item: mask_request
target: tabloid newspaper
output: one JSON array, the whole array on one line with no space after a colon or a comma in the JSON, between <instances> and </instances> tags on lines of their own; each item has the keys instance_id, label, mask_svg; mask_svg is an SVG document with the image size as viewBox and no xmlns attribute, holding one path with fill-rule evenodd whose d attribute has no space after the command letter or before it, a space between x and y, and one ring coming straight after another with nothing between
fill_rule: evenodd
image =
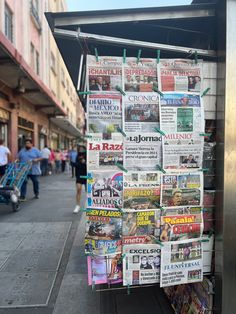
<instances>
[{"instance_id":1,"label":"tabloid newspaper","mask_svg":"<svg viewBox=\"0 0 236 314\"><path fill-rule=\"evenodd\" d=\"M198 92L201 90L202 72L202 62L198 62L196 65L194 60L178 59L161 59L159 66L160 69L159 74L159 78L160 90L165 91L193 91Z\"/></svg>"},{"instance_id":2,"label":"tabloid newspaper","mask_svg":"<svg viewBox=\"0 0 236 314\"><path fill-rule=\"evenodd\" d=\"M93 209L86 212L86 219L85 246L85 253L89 254L90 253L97 255L105 255L113 253L121 253L121 247L122 219L120 211L112 210Z\"/></svg>"},{"instance_id":3,"label":"tabloid newspaper","mask_svg":"<svg viewBox=\"0 0 236 314\"><path fill-rule=\"evenodd\" d=\"M122 111L121 96L113 94L114 95L108 94L110 95L88 95L87 100L87 115L88 113L87 122L87 131L93 138L106 139L112 139L114 140L122 138L122 135L117 131L118 127L121 128L122 124Z\"/></svg>"},{"instance_id":4,"label":"tabloid newspaper","mask_svg":"<svg viewBox=\"0 0 236 314\"><path fill-rule=\"evenodd\" d=\"M127 92L153 92L153 87L157 87L157 73L156 60L154 59L141 58L137 64L137 58L126 58L126 62L123 65L123 89Z\"/></svg>"},{"instance_id":5,"label":"tabloid newspaper","mask_svg":"<svg viewBox=\"0 0 236 314\"><path fill-rule=\"evenodd\" d=\"M148 172L144 171L140 171L138 172L129 172L123 175L123 208L128 209L140 210L149 209L153 209L158 207L160 202L160 172L156 171L152 171Z\"/></svg>"},{"instance_id":6,"label":"tabloid newspaper","mask_svg":"<svg viewBox=\"0 0 236 314\"><path fill-rule=\"evenodd\" d=\"M121 209L122 205L123 194L122 196L123 188L123 173L118 171L109 171L98 171L88 172L87 189L88 187L87 196L87 204L89 208L97 208L101 209L106 208L115 208L116 203Z\"/></svg>"},{"instance_id":7,"label":"tabloid newspaper","mask_svg":"<svg viewBox=\"0 0 236 314\"><path fill-rule=\"evenodd\" d=\"M178 133L182 134L188 132L194 132L198 133L200 132L204 132L204 112L200 95L195 93L186 93L170 92L168 93L164 93L160 98L160 126L163 131L167 133Z\"/></svg>"},{"instance_id":8,"label":"tabloid newspaper","mask_svg":"<svg viewBox=\"0 0 236 314\"><path fill-rule=\"evenodd\" d=\"M124 142L124 164L126 169L131 170L149 171L153 171L157 169L157 165L161 165L162 157L162 137L157 133L127 133Z\"/></svg>"},{"instance_id":9,"label":"tabloid newspaper","mask_svg":"<svg viewBox=\"0 0 236 314\"><path fill-rule=\"evenodd\" d=\"M97 63L96 57L92 55L87 55L87 80L88 78L87 84L89 91L101 93L105 92L116 92L117 94L116 85L121 86L122 82L122 57L117 57L99 56Z\"/></svg>"},{"instance_id":10,"label":"tabloid newspaper","mask_svg":"<svg viewBox=\"0 0 236 314\"><path fill-rule=\"evenodd\" d=\"M129 212L124 211L122 217L123 222L122 225L122 245L145 244L152 244L156 243L156 240L159 240L160 230L160 209L154 209L156 210L134 211L127 211Z\"/></svg>"},{"instance_id":11,"label":"tabloid newspaper","mask_svg":"<svg viewBox=\"0 0 236 314\"><path fill-rule=\"evenodd\" d=\"M160 258L161 250L159 244L153 244L145 245L138 244L134 245L124 245L123 248L123 286L130 285L141 285L145 284L158 283L160 280Z\"/></svg>"},{"instance_id":12,"label":"tabloid newspaper","mask_svg":"<svg viewBox=\"0 0 236 314\"><path fill-rule=\"evenodd\" d=\"M202 167L203 159L202 157L203 155L204 137L199 135L199 133L170 133L163 137L162 141L163 145L163 169L169 169L173 171L185 170L187 169L192 170L196 170Z\"/></svg>"},{"instance_id":13,"label":"tabloid newspaper","mask_svg":"<svg viewBox=\"0 0 236 314\"><path fill-rule=\"evenodd\" d=\"M159 97L158 93L139 93L126 93L126 96L123 97L123 124L125 132L154 132L155 127L159 127Z\"/></svg>"},{"instance_id":14,"label":"tabloid newspaper","mask_svg":"<svg viewBox=\"0 0 236 314\"><path fill-rule=\"evenodd\" d=\"M162 174L161 185L161 206L165 207L182 206L202 206L203 196L203 176L202 171L198 173L194 173L168 174Z\"/></svg>"},{"instance_id":15,"label":"tabloid newspaper","mask_svg":"<svg viewBox=\"0 0 236 314\"><path fill-rule=\"evenodd\" d=\"M104 256L88 256L87 258L88 274L88 283L89 285L98 284L107 284L105 283L112 284L121 283L122 281L122 258L121 254L110 254L112 255Z\"/></svg>"},{"instance_id":16,"label":"tabloid newspaper","mask_svg":"<svg viewBox=\"0 0 236 314\"><path fill-rule=\"evenodd\" d=\"M202 207L180 207L176 208L170 207L172 208L166 208L162 211L161 222L161 226L160 241L176 241L188 239L199 238L202 236L203 230L203 224Z\"/></svg>"},{"instance_id":17,"label":"tabloid newspaper","mask_svg":"<svg viewBox=\"0 0 236 314\"><path fill-rule=\"evenodd\" d=\"M89 171L98 170L117 170L117 163L123 165L123 142L121 141L110 141L110 140L97 141L89 140L87 146L88 157L87 162L87 167Z\"/></svg>"},{"instance_id":18,"label":"tabloid newspaper","mask_svg":"<svg viewBox=\"0 0 236 314\"><path fill-rule=\"evenodd\" d=\"M162 287L203 281L203 269L202 246L201 239L199 238L192 240L193 239L173 242L163 242L163 245L161 253L161 267L160 286Z\"/></svg>"}]
</instances>

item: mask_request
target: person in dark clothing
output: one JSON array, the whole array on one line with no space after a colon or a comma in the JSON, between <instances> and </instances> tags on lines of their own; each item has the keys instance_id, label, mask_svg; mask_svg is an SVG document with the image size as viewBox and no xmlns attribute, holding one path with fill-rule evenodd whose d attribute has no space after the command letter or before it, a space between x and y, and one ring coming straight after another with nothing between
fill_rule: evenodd
<instances>
[{"instance_id":1,"label":"person in dark clothing","mask_svg":"<svg viewBox=\"0 0 236 314\"><path fill-rule=\"evenodd\" d=\"M87 172L86 155L86 150L85 146L80 145L79 147L78 145L77 155L75 164L76 184L76 193L77 191L76 198L77 204L73 212L74 213L78 213L80 209L81 194L83 185L85 185L85 190L86 188L87 181L86 178L81 178L81 176L87 176Z\"/></svg>"}]
</instances>

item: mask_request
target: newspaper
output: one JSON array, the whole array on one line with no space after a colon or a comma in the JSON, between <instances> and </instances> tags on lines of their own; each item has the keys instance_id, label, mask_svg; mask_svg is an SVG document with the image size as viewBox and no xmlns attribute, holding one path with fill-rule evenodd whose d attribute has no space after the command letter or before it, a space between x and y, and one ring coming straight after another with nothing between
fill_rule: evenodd
<instances>
[{"instance_id":1,"label":"newspaper","mask_svg":"<svg viewBox=\"0 0 236 314\"><path fill-rule=\"evenodd\" d=\"M203 224L202 207L180 207L176 208L170 207L172 208L166 208L162 211L161 222L161 226L160 241L176 241L188 239L199 238L202 236L203 230Z\"/></svg>"},{"instance_id":2,"label":"newspaper","mask_svg":"<svg viewBox=\"0 0 236 314\"><path fill-rule=\"evenodd\" d=\"M163 93L160 97L160 125L161 129L167 133L179 133L194 132L198 133L200 132L204 132L204 112L201 98L199 94L195 93L186 93L171 92L167 93Z\"/></svg>"},{"instance_id":3,"label":"newspaper","mask_svg":"<svg viewBox=\"0 0 236 314\"><path fill-rule=\"evenodd\" d=\"M121 247L122 219L120 211L112 210L108 210L95 209L86 212L86 216L87 220L86 222L85 243L85 253L89 254L91 253L97 255L105 255L113 253L121 253Z\"/></svg>"},{"instance_id":4,"label":"newspaper","mask_svg":"<svg viewBox=\"0 0 236 314\"><path fill-rule=\"evenodd\" d=\"M163 168L173 170L171 171L185 169L196 170L202 167L203 161L203 157L204 137L199 135L199 133L171 133L166 135L163 139Z\"/></svg>"},{"instance_id":5,"label":"newspaper","mask_svg":"<svg viewBox=\"0 0 236 314\"><path fill-rule=\"evenodd\" d=\"M88 187L87 196L87 204L89 208L97 208L101 209L105 208L115 208L117 204L121 209L122 207L123 176L123 173L114 171L109 171L98 171L88 172L87 189Z\"/></svg>"},{"instance_id":6,"label":"newspaper","mask_svg":"<svg viewBox=\"0 0 236 314\"><path fill-rule=\"evenodd\" d=\"M159 207L160 201L160 172L156 171L147 172L143 171L137 172L129 172L123 175L123 181L124 179L123 188L123 208L128 209L140 210L149 209L153 209Z\"/></svg>"},{"instance_id":7,"label":"newspaper","mask_svg":"<svg viewBox=\"0 0 236 314\"><path fill-rule=\"evenodd\" d=\"M154 128L159 126L159 97L158 93L127 93L123 98L123 124L125 132L155 132Z\"/></svg>"},{"instance_id":8,"label":"newspaper","mask_svg":"<svg viewBox=\"0 0 236 314\"><path fill-rule=\"evenodd\" d=\"M198 62L196 65L194 60L180 59L161 59L160 61L159 82L161 91L193 91L198 92L201 90L202 74L202 62Z\"/></svg>"},{"instance_id":9,"label":"newspaper","mask_svg":"<svg viewBox=\"0 0 236 314\"><path fill-rule=\"evenodd\" d=\"M153 244L145 245L138 244L134 245L123 246L123 286L130 285L140 285L154 283L158 283L160 280L160 256L161 250L159 244Z\"/></svg>"},{"instance_id":10,"label":"newspaper","mask_svg":"<svg viewBox=\"0 0 236 314\"><path fill-rule=\"evenodd\" d=\"M99 95L88 95L87 102L88 121L87 122L87 133L95 138L106 139L112 139L114 140L123 138L122 136L117 130L118 126L120 129L122 125L122 113L121 96L113 94L103 95Z\"/></svg>"},{"instance_id":11,"label":"newspaper","mask_svg":"<svg viewBox=\"0 0 236 314\"><path fill-rule=\"evenodd\" d=\"M191 240L193 239L174 242L163 242L163 245L161 255L161 265L160 286L162 287L203 281L203 268L202 247L201 238Z\"/></svg>"},{"instance_id":12,"label":"newspaper","mask_svg":"<svg viewBox=\"0 0 236 314\"><path fill-rule=\"evenodd\" d=\"M122 219L123 220L122 227L122 241L123 245L134 244L155 244L159 238L160 232L160 209L155 210L135 211L128 211L123 212Z\"/></svg>"},{"instance_id":13,"label":"newspaper","mask_svg":"<svg viewBox=\"0 0 236 314\"><path fill-rule=\"evenodd\" d=\"M152 171L157 169L157 165L161 165L162 153L161 155L162 147L162 137L157 133L138 133L132 134L134 133L125 134L127 135L124 141L124 163L126 170L130 170Z\"/></svg>"},{"instance_id":14,"label":"newspaper","mask_svg":"<svg viewBox=\"0 0 236 314\"><path fill-rule=\"evenodd\" d=\"M108 283L110 284L114 284L122 282L122 258L121 254L110 254L112 255L104 256L88 256L87 258L88 274L88 283L89 285L104 284Z\"/></svg>"},{"instance_id":15,"label":"newspaper","mask_svg":"<svg viewBox=\"0 0 236 314\"><path fill-rule=\"evenodd\" d=\"M88 158L87 163L87 167L89 171L98 170L117 170L117 168L116 164L118 163L122 165L123 165L123 142L121 141L109 141L111 140L104 141L104 140L99 142L97 141L89 140L87 146Z\"/></svg>"},{"instance_id":16,"label":"newspaper","mask_svg":"<svg viewBox=\"0 0 236 314\"><path fill-rule=\"evenodd\" d=\"M98 61L96 61L96 57L92 55L87 55L87 84L89 91L101 93L112 92L116 92L117 94L116 85L121 86L122 82L122 57L113 57L99 56Z\"/></svg>"},{"instance_id":17,"label":"newspaper","mask_svg":"<svg viewBox=\"0 0 236 314\"><path fill-rule=\"evenodd\" d=\"M123 89L127 92L153 92L153 87L157 87L157 73L156 60L152 59L142 58L137 63L137 58L126 58L126 61L123 65L123 76L124 74L123 85L124 83Z\"/></svg>"},{"instance_id":18,"label":"newspaper","mask_svg":"<svg viewBox=\"0 0 236 314\"><path fill-rule=\"evenodd\" d=\"M164 174L162 175L161 186L161 206L167 207L178 206L201 206L203 201L203 176L202 171L198 173L194 173Z\"/></svg>"}]
</instances>

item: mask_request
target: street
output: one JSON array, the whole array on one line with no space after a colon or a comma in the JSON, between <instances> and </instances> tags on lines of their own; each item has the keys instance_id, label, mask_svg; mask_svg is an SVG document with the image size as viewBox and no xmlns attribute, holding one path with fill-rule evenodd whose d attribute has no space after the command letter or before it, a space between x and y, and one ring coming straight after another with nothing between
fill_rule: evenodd
<instances>
[{"instance_id":1,"label":"street","mask_svg":"<svg viewBox=\"0 0 236 314\"><path fill-rule=\"evenodd\" d=\"M156 313L173 313L162 291L156 286L144 288L131 289L130 294L124 289L103 292L93 291L87 284L87 278L86 259L84 255L83 241L85 222L85 213L74 215L73 210L75 203L75 191L74 180L67 175L59 175L41 178L40 200L34 200L30 181L29 185L27 202L23 203L20 212L13 213L10 206L1 205L0 214L0 314L30 314L124 314L128 313L142 314L147 313L148 307L148 314ZM85 202L85 195L83 191L83 199Z\"/></svg>"}]
</instances>

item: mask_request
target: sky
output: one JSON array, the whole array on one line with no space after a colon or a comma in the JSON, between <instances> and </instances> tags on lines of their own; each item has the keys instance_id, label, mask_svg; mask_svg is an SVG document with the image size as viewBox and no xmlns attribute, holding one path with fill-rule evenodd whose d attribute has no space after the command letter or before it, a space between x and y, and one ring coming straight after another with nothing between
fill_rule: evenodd
<instances>
[{"instance_id":1,"label":"sky","mask_svg":"<svg viewBox=\"0 0 236 314\"><path fill-rule=\"evenodd\" d=\"M67 1L68 11L78 11L95 10L118 9L130 8L153 7L163 6L176 5L186 5L191 3L193 1L189 0L65 0Z\"/></svg>"}]
</instances>

